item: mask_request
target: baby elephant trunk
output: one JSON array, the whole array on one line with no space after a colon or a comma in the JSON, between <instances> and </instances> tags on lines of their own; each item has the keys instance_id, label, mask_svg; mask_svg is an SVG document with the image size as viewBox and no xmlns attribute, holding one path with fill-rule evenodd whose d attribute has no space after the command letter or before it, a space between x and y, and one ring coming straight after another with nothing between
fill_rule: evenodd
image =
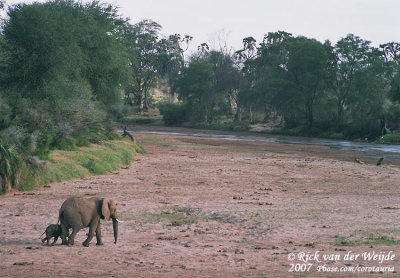
<instances>
[{"instance_id":1,"label":"baby elephant trunk","mask_svg":"<svg viewBox=\"0 0 400 278\"><path fill-rule=\"evenodd\" d=\"M114 236L115 242L114 240L115 245L117 243L118 233L118 220L116 218L112 218L113 224Z\"/></svg>"}]
</instances>

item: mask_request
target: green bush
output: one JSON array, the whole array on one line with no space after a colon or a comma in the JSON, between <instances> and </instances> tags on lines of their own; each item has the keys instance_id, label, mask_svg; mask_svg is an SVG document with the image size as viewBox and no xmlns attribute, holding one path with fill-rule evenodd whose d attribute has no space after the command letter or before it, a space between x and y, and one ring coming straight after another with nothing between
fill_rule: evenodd
<instances>
[{"instance_id":1,"label":"green bush","mask_svg":"<svg viewBox=\"0 0 400 278\"><path fill-rule=\"evenodd\" d=\"M173 103L160 103L159 106L160 113L163 117L164 124L167 126L179 125L185 122L187 118L186 108L183 104Z\"/></svg>"},{"instance_id":2,"label":"green bush","mask_svg":"<svg viewBox=\"0 0 400 278\"><path fill-rule=\"evenodd\" d=\"M29 133L26 129L19 126L11 126L7 128L0 131L0 140L7 142L11 145L20 153L30 153L36 149L38 133L37 132Z\"/></svg>"},{"instance_id":3,"label":"green bush","mask_svg":"<svg viewBox=\"0 0 400 278\"><path fill-rule=\"evenodd\" d=\"M106 132L106 137L107 135L108 140L122 140L122 136L117 133L113 131L108 131L110 132Z\"/></svg>"},{"instance_id":4,"label":"green bush","mask_svg":"<svg viewBox=\"0 0 400 278\"><path fill-rule=\"evenodd\" d=\"M15 188L18 187L21 170L22 165L22 161L16 152L13 147L5 142L0 142L0 183L2 192L7 192L11 190L11 188Z\"/></svg>"},{"instance_id":5,"label":"green bush","mask_svg":"<svg viewBox=\"0 0 400 278\"><path fill-rule=\"evenodd\" d=\"M38 156L42 159L48 159L48 155L50 151L51 146L56 136L56 130L54 126L50 124L48 124L45 128L40 131L37 141L37 147L33 155L37 155Z\"/></svg>"},{"instance_id":6,"label":"green bush","mask_svg":"<svg viewBox=\"0 0 400 278\"><path fill-rule=\"evenodd\" d=\"M117 103L119 104L114 104L114 105L110 107L109 112L112 115L118 120L120 120L124 118L128 113L128 108L127 106L122 104L123 103Z\"/></svg>"},{"instance_id":7,"label":"green bush","mask_svg":"<svg viewBox=\"0 0 400 278\"><path fill-rule=\"evenodd\" d=\"M90 146L90 142L88 137L81 133L77 133L73 135L73 136L75 140L75 145L78 147L88 147Z\"/></svg>"},{"instance_id":8,"label":"green bush","mask_svg":"<svg viewBox=\"0 0 400 278\"><path fill-rule=\"evenodd\" d=\"M73 141L67 138L63 137L62 138L58 138L53 142L52 147L54 149L62 150L67 151L73 151L77 150L77 148Z\"/></svg>"},{"instance_id":9,"label":"green bush","mask_svg":"<svg viewBox=\"0 0 400 278\"><path fill-rule=\"evenodd\" d=\"M12 111L8 104L6 103L7 102L0 97L0 111L2 111L0 114L0 130L4 129L10 126L12 117Z\"/></svg>"},{"instance_id":10,"label":"green bush","mask_svg":"<svg viewBox=\"0 0 400 278\"><path fill-rule=\"evenodd\" d=\"M89 142L92 143L97 144L102 142L108 140L107 135L103 132L99 130L89 129L88 135L89 139Z\"/></svg>"}]
</instances>

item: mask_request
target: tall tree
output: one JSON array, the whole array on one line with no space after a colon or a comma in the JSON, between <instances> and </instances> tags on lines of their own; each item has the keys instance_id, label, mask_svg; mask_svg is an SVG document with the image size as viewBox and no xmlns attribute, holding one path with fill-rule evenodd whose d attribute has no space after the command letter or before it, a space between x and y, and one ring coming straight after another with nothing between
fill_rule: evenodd
<instances>
[{"instance_id":1,"label":"tall tree","mask_svg":"<svg viewBox=\"0 0 400 278\"><path fill-rule=\"evenodd\" d=\"M130 66L133 79L131 84L126 89L126 94L132 94L139 105L139 111L148 111L148 106L149 90L153 87L157 79L157 61L158 54L156 45L159 38L159 33L161 29L161 25L151 20L143 20L130 27L125 36L129 48Z\"/></svg>"},{"instance_id":2,"label":"tall tree","mask_svg":"<svg viewBox=\"0 0 400 278\"><path fill-rule=\"evenodd\" d=\"M323 95L329 81L329 70L331 62L331 47L329 43L323 44L315 40L302 37L298 37L290 40L288 47L287 79L292 85L292 98L303 107L308 132L312 134L314 126L314 109L316 104Z\"/></svg>"},{"instance_id":3,"label":"tall tree","mask_svg":"<svg viewBox=\"0 0 400 278\"><path fill-rule=\"evenodd\" d=\"M213 50L209 51L204 43L197 53L193 56L187 68L184 68L181 75L176 79L174 87L178 93L179 98L186 103L193 115L197 112L201 116L201 120L211 123L214 119L216 113L232 115L233 110L237 105L237 97L242 77L239 70L235 64L234 57L228 53L222 51ZM195 106L200 107L199 111L195 110Z\"/></svg>"},{"instance_id":4,"label":"tall tree","mask_svg":"<svg viewBox=\"0 0 400 278\"><path fill-rule=\"evenodd\" d=\"M0 80L1 90L1 99L12 108L12 114L2 120L4 129L1 136L12 140L15 145L24 146L26 141L32 142L30 150L43 154L60 139L72 139L72 134L83 133L89 128L102 128L107 123L106 110L120 99L120 85L125 80L128 61L125 50L120 38L120 32L126 21L119 17L116 10L111 5L101 4L96 1L85 4L71 0L56 0L43 3L19 4L9 7L7 20L4 21L1 48Z\"/></svg>"},{"instance_id":5,"label":"tall tree","mask_svg":"<svg viewBox=\"0 0 400 278\"><path fill-rule=\"evenodd\" d=\"M380 45L380 47L382 50L384 54L385 59L387 63L392 64L393 70L393 77L391 83L390 98L394 101L400 102L400 43L392 42Z\"/></svg>"},{"instance_id":6,"label":"tall tree","mask_svg":"<svg viewBox=\"0 0 400 278\"><path fill-rule=\"evenodd\" d=\"M31 4L19 4L11 7L8 12L9 18L4 25L5 49L9 54L9 58L3 69L7 73L1 84L6 88L12 89L23 97L39 100L49 98L56 99L76 92L76 88L89 86L93 94L106 105L115 102L119 96L119 85L128 61L123 56L123 49L117 37L120 26L126 23L120 19L115 9L110 5L106 5L93 2L84 5L73 1L59 1Z\"/></svg>"},{"instance_id":7,"label":"tall tree","mask_svg":"<svg viewBox=\"0 0 400 278\"><path fill-rule=\"evenodd\" d=\"M336 103L336 125L338 130L342 129L344 109L352 94L355 93L355 77L359 71L363 70L368 65L368 58L371 53L372 49L369 41L363 41L360 37L350 34L338 41L334 48L335 60L336 64L335 69L336 76L334 82L334 96Z\"/></svg>"},{"instance_id":8,"label":"tall tree","mask_svg":"<svg viewBox=\"0 0 400 278\"><path fill-rule=\"evenodd\" d=\"M211 120L209 116L210 114L210 109L213 109L215 100L214 95L214 77L213 66L209 61L202 59L197 59L189 63L188 67L183 69L181 74L174 84L174 87L178 94L180 100L184 101L190 111L192 112L191 115L197 118L197 120L208 122Z\"/></svg>"},{"instance_id":9,"label":"tall tree","mask_svg":"<svg viewBox=\"0 0 400 278\"><path fill-rule=\"evenodd\" d=\"M291 106L283 96L290 91L284 85L288 82L284 79L287 72L288 54L288 42L293 38L291 34L283 31L279 31L277 32L271 32L265 35L263 42L259 45L257 57L253 62L255 81L254 87L256 91L257 100L264 108L265 115L264 120L269 118L271 107L282 114L288 116L292 110Z\"/></svg>"},{"instance_id":10,"label":"tall tree","mask_svg":"<svg viewBox=\"0 0 400 278\"><path fill-rule=\"evenodd\" d=\"M170 79L177 75L184 63L182 43L188 44L192 38L188 35L183 38L178 34L172 35L167 38L162 38L160 34L162 26L155 22L150 20L143 20L127 28L125 32L125 41L129 50L130 64L132 75L132 82L126 87L126 92L128 99L132 93L139 106L139 111L147 111L149 107L150 90L154 87L158 78L163 77Z\"/></svg>"}]
</instances>

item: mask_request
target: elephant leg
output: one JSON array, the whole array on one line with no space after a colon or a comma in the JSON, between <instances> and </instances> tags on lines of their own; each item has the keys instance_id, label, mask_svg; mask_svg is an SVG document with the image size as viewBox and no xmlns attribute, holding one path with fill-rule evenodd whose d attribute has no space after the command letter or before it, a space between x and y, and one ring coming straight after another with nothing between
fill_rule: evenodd
<instances>
[{"instance_id":1,"label":"elephant leg","mask_svg":"<svg viewBox=\"0 0 400 278\"><path fill-rule=\"evenodd\" d=\"M61 233L62 245L67 245L68 243L67 239L65 238L67 237L69 233L67 227L66 229L65 225L61 224L61 229L62 229Z\"/></svg>"},{"instance_id":2,"label":"elephant leg","mask_svg":"<svg viewBox=\"0 0 400 278\"><path fill-rule=\"evenodd\" d=\"M44 238L41 240L44 245L44 241L45 242L47 238Z\"/></svg>"},{"instance_id":3,"label":"elephant leg","mask_svg":"<svg viewBox=\"0 0 400 278\"><path fill-rule=\"evenodd\" d=\"M68 243L70 245L74 245L74 240L76 235L79 230L80 229L73 228L72 231L71 235L69 236Z\"/></svg>"},{"instance_id":4,"label":"elephant leg","mask_svg":"<svg viewBox=\"0 0 400 278\"><path fill-rule=\"evenodd\" d=\"M96 231L96 238L97 242L96 245L103 245L102 239L101 236L101 225L100 220L99 220Z\"/></svg>"},{"instance_id":5,"label":"elephant leg","mask_svg":"<svg viewBox=\"0 0 400 278\"><path fill-rule=\"evenodd\" d=\"M60 236L56 236L55 238L54 236L54 242L53 240L52 246L54 246L59 237Z\"/></svg>"},{"instance_id":6,"label":"elephant leg","mask_svg":"<svg viewBox=\"0 0 400 278\"><path fill-rule=\"evenodd\" d=\"M97 226L99 222L99 220L97 221L92 221L91 225L89 227L89 233L87 238L83 243L84 246L87 247L88 247L90 242L92 239L97 228Z\"/></svg>"}]
</instances>

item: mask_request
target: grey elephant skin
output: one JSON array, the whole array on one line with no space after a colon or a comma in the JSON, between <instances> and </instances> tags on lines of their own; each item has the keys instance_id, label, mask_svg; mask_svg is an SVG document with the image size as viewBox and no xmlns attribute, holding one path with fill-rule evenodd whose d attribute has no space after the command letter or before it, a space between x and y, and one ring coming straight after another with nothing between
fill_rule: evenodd
<instances>
[{"instance_id":1,"label":"grey elephant skin","mask_svg":"<svg viewBox=\"0 0 400 278\"><path fill-rule=\"evenodd\" d=\"M96 233L97 245L103 245L101 234L101 226L100 219L104 219L108 220L111 218L113 222L114 236L115 241L113 242L116 244L118 236L118 222L117 217L116 204L113 200L98 198L93 198L71 197L66 200L62 205L59 212L59 217L61 229L62 245L73 245L75 237L79 230L86 227L89 227L89 232L87 238L82 244L87 248L95 233ZM68 242L66 238L68 231L72 227L72 232L69 237Z\"/></svg>"},{"instance_id":2,"label":"grey elephant skin","mask_svg":"<svg viewBox=\"0 0 400 278\"><path fill-rule=\"evenodd\" d=\"M46 235L46 237L42 239L42 243L44 243L47 239L47 245L49 245L49 240L54 237L54 240L52 244L50 245L54 245L58 239L61 235L62 230L60 225L58 224L50 224L42 235L45 233Z\"/></svg>"}]
</instances>

